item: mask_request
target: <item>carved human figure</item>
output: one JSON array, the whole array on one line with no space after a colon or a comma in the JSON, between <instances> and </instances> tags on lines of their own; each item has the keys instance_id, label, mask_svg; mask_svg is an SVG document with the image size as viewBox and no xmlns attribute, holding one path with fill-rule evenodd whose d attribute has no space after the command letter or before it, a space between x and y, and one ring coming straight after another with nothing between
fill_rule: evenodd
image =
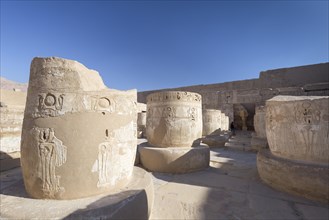
<instances>
[{"instance_id":1,"label":"carved human figure","mask_svg":"<svg viewBox=\"0 0 329 220\"><path fill-rule=\"evenodd\" d=\"M49 195L49 197L54 197L56 193L64 191L64 188L60 187L59 181L60 177L56 175L55 171L55 167L62 166L66 161L67 148L63 145L61 141L55 137L53 128L35 128L38 134L39 142L38 146L39 154L39 164L42 183L42 189L45 194Z\"/></svg>"},{"instance_id":2,"label":"carved human figure","mask_svg":"<svg viewBox=\"0 0 329 220\"><path fill-rule=\"evenodd\" d=\"M114 162L115 158L112 157L116 154L114 152L114 148L118 146L115 140L115 134L112 132L109 133L108 129L106 129L105 134L105 142L100 143L98 147L98 158L95 164L96 166L96 170L94 170L98 172L98 180L97 187L104 187L111 184L112 179L111 170L113 167Z\"/></svg>"},{"instance_id":3,"label":"carved human figure","mask_svg":"<svg viewBox=\"0 0 329 220\"><path fill-rule=\"evenodd\" d=\"M320 129L319 122L320 124L320 117L321 113L316 104L308 101L307 101L303 103L297 103L295 106L295 119L297 124L297 128L300 132L301 133L308 152L311 152L315 134L316 131Z\"/></svg>"},{"instance_id":4,"label":"carved human figure","mask_svg":"<svg viewBox=\"0 0 329 220\"><path fill-rule=\"evenodd\" d=\"M248 116L248 112L244 109L239 111L239 116L241 117L242 123L242 130L247 130L247 128L246 121Z\"/></svg>"}]
</instances>

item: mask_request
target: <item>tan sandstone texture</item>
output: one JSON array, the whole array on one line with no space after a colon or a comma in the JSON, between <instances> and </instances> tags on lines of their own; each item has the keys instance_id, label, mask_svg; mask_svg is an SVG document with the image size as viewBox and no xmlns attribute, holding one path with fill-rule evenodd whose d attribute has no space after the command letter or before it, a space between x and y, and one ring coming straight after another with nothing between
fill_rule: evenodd
<instances>
[{"instance_id":1,"label":"tan sandstone texture","mask_svg":"<svg viewBox=\"0 0 329 220\"><path fill-rule=\"evenodd\" d=\"M202 137L202 120L201 97L199 94L195 93L175 91L170 91L168 92L162 92L151 94L147 97L147 116L146 135L150 144L157 147L191 147L195 142L197 140Z\"/></svg>"},{"instance_id":2,"label":"tan sandstone texture","mask_svg":"<svg viewBox=\"0 0 329 220\"><path fill-rule=\"evenodd\" d=\"M229 115L228 117L225 113L221 113L221 130L224 131L228 131L229 129Z\"/></svg>"},{"instance_id":3,"label":"tan sandstone texture","mask_svg":"<svg viewBox=\"0 0 329 220\"><path fill-rule=\"evenodd\" d=\"M278 96L271 99L266 102L266 134L271 152L276 156L291 159L324 164L328 164L329 152L328 144L329 142L329 96Z\"/></svg>"},{"instance_id":4,"label":"tan sandstone texture","mask_svg":"<svg viewBox=\"0 0 329 220\"><path fill-rule=\"evenodd\" d=\"M138 138L144 138L146 135L146 117L147 113L143 111L144 112L138 112L137 119L137 126Z\"/></svg>"},{"instance_id":5,"label":"tan sandstone texture","mask_svg":"<svg viewBox=\"0 0 329 220\"><path fill-rule=\"evenodd\" d=\"M151 174L140 168L134 166L134 170L131 179L124 188L124 190L118 188L110 192L104 194L92 196L80 199L66 200L51 200L35 199L29 198L26 194L22 181L18 181L10 186L5 188L0 196L1 202L1 206L0 219L38 219L42 220L49 219L59 219L74 220L81 219L85 220L94 219L111 219L115 220L120 219L148 219L150 215L153 206L154 194L153 183Z\"/></svg>"},{"instance_id":6,"label":"tan sandstone texture","mask_svg":"<svg viewBox=\"0 0 329 220\"><path fill-rule=\"evenodd\" d=\"M204 145L200 145L200 139L202 136L202 121L201 98L200 94L176 91L172 92L161 92L149 95L147 105L147 114L146 131L148 143L144 145L140 145L138 149L141 164L147 169L155 172L178 173L184 173L191 172L203 169L209 166L210 155L210 151L208 147Z\"/></svg>"},{"instance_id":7,"label":"tan sandstone texture","mask_svg":"<svg viewBox=\"0 0 329 220\"><path fill-rule=\"evenodd\" d=\"M264 106L259 106L255 108L254 123L254 127L255 131L252 135L251 144L252 149L257 150L264 148L268 148L268 145L266 135L266 125L265 121L266 111L266 107Z\"/></svg>"},{"instance_id":8,"label":"tan sandstone texture","mask_svg":"<svg viewBox=\"0 0 329 220\"><path fill-rule=\"evenodd\" d=\"M125 186L132 176L137 144L137 132L136 90L126 91L109 90L104 84L97 71L87 69L84 65L75 61L51 57L49 58L36 58L32 60L25 113L23 125L21 149L21 162L25 186L27 193L34 198L59 199L75 199L108 192Z\"/></svg>"},{"instance_id":9,"label":"tan sandstone texture","mask_svg":"<svg viewBox=\"0 0 329 220\"><path fill-rule=\"evenodd\" d=\"M329 169L328 165L329 151L328 145L329 121L329 96L302 96L298 97L292 96L278 96L271 99L266 102L266 135L268 140L270 151L262 151L258 153L257 165L259 174L263 181L278 189L303 196L313 199L329 202L329 194L328 190L329 180Z\"/></svg>"},{"instance_id":10,"label":"tan sandstone texture","mask_svg":"<svg viewBox=\"0 0 329 220\"><path fill-rule=\"evenodd\" d=\"M205 136L209 135L213 135L220 132L221 130L221 112L220 110L212 109L204 109L202 110L203 124L203 130L202 135Z\"/></svg>"}]
</instances>

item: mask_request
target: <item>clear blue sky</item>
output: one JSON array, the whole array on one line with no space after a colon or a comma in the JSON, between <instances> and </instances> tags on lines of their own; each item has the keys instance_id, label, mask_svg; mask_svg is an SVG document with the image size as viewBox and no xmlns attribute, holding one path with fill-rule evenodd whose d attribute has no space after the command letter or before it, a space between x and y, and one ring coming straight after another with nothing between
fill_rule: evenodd
<instances>
[{"instance_id":1,"label":"clear blue sky","mask_svg":"<svg viewBox=\"0 0 329 220\"><path fill-rule=\"evenodd\" d=\"M99 72L108 87L118 89L129 89L136 88L140 91L200 84L207 84L255 78L264 70L328 62L328 1L67 1L1 1L1 76L20 82L28 82L30 63L33 57L56 56L76 60Z\"/></svg>"}]
</instances>

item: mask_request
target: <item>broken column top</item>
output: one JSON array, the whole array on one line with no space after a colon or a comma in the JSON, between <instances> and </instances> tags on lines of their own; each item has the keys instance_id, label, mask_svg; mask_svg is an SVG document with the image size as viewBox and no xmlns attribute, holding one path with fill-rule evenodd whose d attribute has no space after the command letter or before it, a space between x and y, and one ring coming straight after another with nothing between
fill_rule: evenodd
<instances>
[{"instance_id":1,"label":"broken column top","mask_svg":"<svg viewBox=\"0 0 329 220\"><path fill-rule=\"evenodd\" d=\"M137 139L137 95L136 90L125 91L111 90L105 86L100 76L96 71L88 69L83 65L75 61L52 57L50 58L35 58L32 62L22 133L21 150L21 165L26 190L29 195L35 198L50 199L76 199L123 189L129 182L132 175L136 153Z\"/></svg>"},{"instance_id":2,"label":"broken column top","mask_svg":"<svg viewBox=\"0 0 329 220\"><path fill-rule=\"evenodd\" d=\"M40 58L38 57L33 59L30 70L30 76L29 87L37 87L42 90L51 88L69 91L97 91L102 90L107 88L104 84L98 72L94 70L90 70L82 64L76 61L55 57Z\"/></svg>"}]
</instances>

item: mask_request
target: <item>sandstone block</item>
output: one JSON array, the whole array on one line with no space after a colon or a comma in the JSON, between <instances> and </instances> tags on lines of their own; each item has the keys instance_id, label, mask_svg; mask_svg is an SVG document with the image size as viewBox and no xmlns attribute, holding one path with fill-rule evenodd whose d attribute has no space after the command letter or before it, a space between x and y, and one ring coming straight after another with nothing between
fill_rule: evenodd
<instances>
[{"instance_id":1,"label":"sandstone block","mask_svg":"<svg viewBox=\"0 0 329 220\"><path fill-rule=\"evenodd\" d=\"M204 169L209 167L210 155L210 151L208 146L202 145L195 147L180 147L160 148L152 147L146 144L147 145L139 145L138 149L140 156L140 161L143 166L148 170L153 172L176 173L185 173L192 172Z\"/></svg>"}]
</instances>

